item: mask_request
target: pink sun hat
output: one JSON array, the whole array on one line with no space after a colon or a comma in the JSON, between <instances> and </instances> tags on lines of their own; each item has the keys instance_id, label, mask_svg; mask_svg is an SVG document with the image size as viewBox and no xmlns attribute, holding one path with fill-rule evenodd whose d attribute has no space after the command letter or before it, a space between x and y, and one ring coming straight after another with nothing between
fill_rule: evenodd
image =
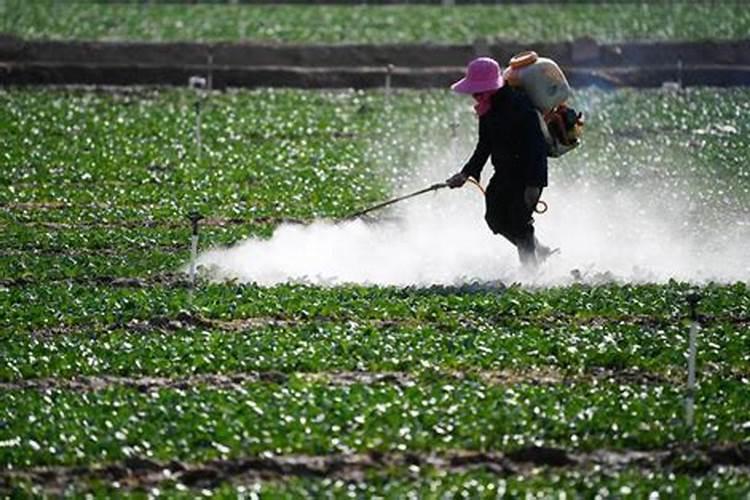
<instances>
[{"instance_id":1,"label":"pink sun hat","mask_svg":"<svg viewBox=\"0 0 750 500\"><path fill-rule=\"evenodd\" d=\"M489 57L480 57L471 61L468 66L466 72L466 76L451 86L451 89L458 93L471 94L500 89L505 84L501 73L499 64L493 59Z\"/></svg>"}]
</instances>

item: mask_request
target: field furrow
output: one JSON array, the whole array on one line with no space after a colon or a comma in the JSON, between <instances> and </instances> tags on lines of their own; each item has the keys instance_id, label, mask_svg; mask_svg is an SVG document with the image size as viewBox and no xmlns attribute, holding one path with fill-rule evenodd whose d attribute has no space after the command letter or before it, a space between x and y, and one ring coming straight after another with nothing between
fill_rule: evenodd
<instances>
[{"instance_id":1,"label":"field furrow","mask_svg":"<svg viewBox=\"0 0 750 500\"><path fill-rule=\"evenodd\" d=\"M411 386L430 380L452 380L458 382L468 379L474 379L490 385L508 385L521 384L542 385L588 383L601 382L657 385L672 384L678 386L686 381L674 375L669 376L658 373L628 369L609 369L593 367L590 371L566 373L558 369L499 370L445 371L433 370L420 372L401 372L389 371L367 372L363 371L289 372L276 371L189 375L180 377L126 376L103 375L99 376L75 376L63 378L32 378L0 383L0 390L33 390L42 391L51 390L96 391L119 386L136 389L142 392L156 391L165 388L187 389L198 386L212 388L238 388L244 384L254 382L264 382L276 384L285 384L295 381L317 382L335 386L357 384ZM739 379L741 375L734 375Z\"/></svg>"},{"instance_id":2,"label":"field furrow","mask_svg":"<svg viewBox=\"0 0 750 500\"><path fill-rule=\"evenodd\" d=\"M114 483L127 490L150 489L167 484L180 484L190 488L215 488L226 482L268 481L293 478L326 478L330 480L357 481L367 477L387 474L394 470L427 471L431 473L457 473L469 471L483 471L499 477L518 476L534 477L540 467L554 468L557 472L573 470L582 475L597 473L613 474L637 470L642 473L664 471L681 474L708 473L719 468L729 468L736 472L747 473L750 469L750 448L744 443L726 443L712 446L680 446L646 451L636 450L612 450L602 449L589 453L550 447L535 447L521 448L509 453L454 450L437 454L414 453L375 452L354 454L300 455L269 455L256 457L211 460L203 463L164 462L135 457L120 462L86 468L57 466L0 472L0 483L31 482L47 491L64 491L66 485L80 481Z\"/></svg>"}]
</instances>

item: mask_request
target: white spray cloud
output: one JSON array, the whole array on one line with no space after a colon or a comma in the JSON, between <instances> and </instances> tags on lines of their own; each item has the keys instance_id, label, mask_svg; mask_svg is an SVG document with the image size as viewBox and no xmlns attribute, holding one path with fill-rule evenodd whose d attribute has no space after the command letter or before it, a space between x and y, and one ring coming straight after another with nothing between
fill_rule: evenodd
<instances>
[{"instance_id":1,"label":"white spray cloud","mask_svg":"<svg viewBox=\"0 0 750 500\"><path fill-rule=\"evenodd\" d=\"M285 224L278 227L270 239L251 238L228 248L213 249L201 255L198 262L213 279L234 279L266 285L292 281L329 284L352 283L394 285L460 284L475 281L521 282L538 285L566 284L578 279L590 282L613 280L640 282L663 282L671 279L696 282L714 281L729 282L750 280L750 262L747 250L750 246L750 225L739 223L710 228L696 226L681 203L671 200L666 208L652 201L654 193L594 184L557 186L553 183L542 196L550 205L550 212L536 217L536 234L545 244L560 248L560 253L552 257L535 273L522 272L514 247L502 237L491 234L483 219L484 208L482 196L469 185L460 190L444 190L407 201L389 213L390 217L381 222L352 221L341 223L319 221L309 225Z\"/></svg>"},{"instance_id":2,"label":"white spray cloud","mask_svg":"<svg viewBox=\"0 0 750 500\"><path fill-rule=\"evenodd\" d=\"M707 204L698 205L686 196L677 196L669 181L636 182L624 186L612 179L588 177L588 181L573 180L556 169L556 160L550 161L550 186L542 196L549 204L549 212L536 217L536 234L543 243L561 249L534 273L521 271L515 248L503 238L492 234L484 222L484 200L470 184L459 190L443 190L406 201L376 215L380 221L316 222L309 225L281 224L270 239L251 238L228 248L216 248L200 255L198 263L212 280L233 279L267 285L295 281L323 284L351 283L390 285L464 284L475 281L512 283L517 282L539 286L563 285L576 281L597 283L602 281L663 282L672 279L699 283L709 281L729 282L750 281L750 221ZM411 184L394 188L394 195L421 188L450 176L458 162L449 160L454 153L427 160L410 176ZM588 172L586 156L573 152L565 167ZM493 167L488 163L484 173L487 180Z\"/></svg>"}]
</instances>

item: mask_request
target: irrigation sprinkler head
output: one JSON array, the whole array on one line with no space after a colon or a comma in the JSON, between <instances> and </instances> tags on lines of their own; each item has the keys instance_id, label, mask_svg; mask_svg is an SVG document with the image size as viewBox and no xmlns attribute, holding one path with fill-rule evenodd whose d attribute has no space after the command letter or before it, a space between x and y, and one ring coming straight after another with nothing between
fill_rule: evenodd
<instances>
[{"instance_id":1,"label":"irrigation sprinkler head","mask_svg":"<svg viewBox=\"0 0 750 500\"><path fill-rule=\"evenodd\" d=\"M387 105L389 103L392 84L392 77L394 68L394 64L388 64L385 68L385 78L384 87L385 91L386 103Z\"/></svg>"},{"instance_id":2,"label":"irrigation sprinkler head","mask_svg":"<svg viewBox=\"0 0 750 500\"><path fill-rule=\"evenodd\" d=\"M195 75L190 77L189 76L188 86L193 89L199 90L203 90L207 88L207 78Z\"/></svg>"},{"instance_id":3,"label":"irrigation sprinkler head","mask_svg":"<svg viewBox=\"0 0 750 500\"><path fill-rule=\"evenodd\" d=\"M188 215L188 219L190 220L192 228L192 234L197 236L198 232L198 225L200 220L205 218L197 211L191 211Z\"/></svg>"}]
</instances>

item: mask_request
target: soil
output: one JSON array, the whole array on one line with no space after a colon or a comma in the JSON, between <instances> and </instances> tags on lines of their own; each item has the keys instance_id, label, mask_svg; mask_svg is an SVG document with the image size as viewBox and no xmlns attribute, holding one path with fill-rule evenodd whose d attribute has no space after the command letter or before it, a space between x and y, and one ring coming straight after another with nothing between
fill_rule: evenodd
<instances>
[{"instance_id":1,"label":"soil","mask_svg":"<svg viewBox=\"0 0 750 500\"><path fill-rule=\"evenodd\" d=\"M95 220L72 222L58 222L30 221L22 224L32 227L42 227L52 229L81 229L89 227L104 228L170 228L189 227L190 222L186 219L181 220L177 219L163 220L146 219L142 220L125 219L121 220L109 220L105 222ZM252 218L230 217L208 217L200 220L200 226L223 227L238 225L264 225L269 224L273 225L286 224L304 224L309 222L308 220L269 216Z\"/></svg>"},{"instance_id":2,"label":"soil","mask_svg":"<svg viewBox=\"0 0 750 500\"><path fill-rule=\"evenodd\" d=\"M388 385L408 387L420 382L420 374L401 371L372 372L360 371L298 372L263 371L220 374L204 374L168 377L99 375L95 376L77 376L70 378L48 378L26 379L9 382L0 382L0 390L36 390L40 391L57 390L88 392L104 390L115 387L125 387L144 392L152 392L164 389L185 389L199 386L222 389L239 388L245 384L258 383L286 384L291 378L332 386L369 385ZM442 380L456 382L467 379L478 379L489 385L505 385L524 384L544 386L550 385L607 382L626 384L651 385L679 384L685 381L669 375L630 369L616 369L595 367L586 372L567 374L555 368L518 370L477 370L466 372L456 370L434 372Z\"/></svg>"},{"instance_id":3,"label":"soil","mask_svg":"<svg viewBox=\"0 0 750 500\"><path fill-rule=\"evenodd\" d=\"M629 467L646 471L703 474L713 469L730 467L746 472L750 469L750 446L746 443L725 443L707 446L679 445L670 448L649 450L600 450L584 452L552 447L531 446L506 453L456 450L442 453L386 453L375 451L351 454L258 456L241 458L211 460L203 463L161 462L137 456L121 462L89 466L54 466L0 471L0 492L11 491L14 483L28 480L48 493L62 494L69 485L85 486L93 482L103 482L125 490L153 488L163 483L180 484L192 489L215 488L224 483L245 483L261 480L279 480L292 477L323 478L360 481L379 473L386 474L394 470L402 470L416 476L422 469L450 472L482 470L501 476L536 474L540 468L571 469L583 472L615 472Z\"/></svg>"},{"instance_id":4,"label":"soil","mask_svg":"<svg viewBox=\"0 0 750 500\"><path fill-rule=\"evenodd\" d=\"M572 85L655 87L671 80L686 85L750 85L750 40L681 42L637 42L601 44L589 38L557 43L521 44L515 42L477 40L474 44L292 45L237 43L186 43L43 41L29 41L14 37L0 37L0 85L88 84L93 85L186 85L191 75L203 75L213 88L275 86L311 88L379 88L390 74L391 86L420 88L445 87L460 77L468 60L477 55L491 55L506 62L514 53L531 48L554 59L564 68Z\"/></svg>"}]
</instances>

